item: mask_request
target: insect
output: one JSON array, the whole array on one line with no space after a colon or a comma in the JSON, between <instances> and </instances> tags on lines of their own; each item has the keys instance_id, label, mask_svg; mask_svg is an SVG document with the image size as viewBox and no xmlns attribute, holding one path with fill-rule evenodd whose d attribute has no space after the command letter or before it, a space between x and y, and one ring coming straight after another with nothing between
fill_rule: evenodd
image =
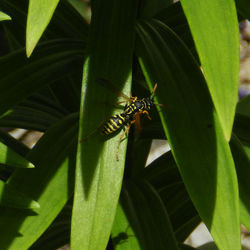
<instances>
[{"instance_id":1,"label":"insect","mask_svg":"<svg viewBox=\"0 0 250 250\"><path fill-rule=\"evenodd\" d=\"M128 132L132 124L137 122L139 125L140 119L140 115L143 114L147 115L148 119L152 120L151 119L149 112L153 105L156 105L153 101L154 94L157 87L156 83L150 96L145 98L140 99L136 96L131 96L129 97L121 92L120 92L110 83L103 79L98 79L98 82L109 87L113 91L124 98L128 102L124 107L122 112L118 114L112 116L106 121L104 126L102 121L101 125L96 129L102 128L102 134L107 135L111 134L125 126L126 128L120 137L116 151L116 160L119 161L119 157L118 155L121 142L126 133Z\"/></svg>"}]
</instances>

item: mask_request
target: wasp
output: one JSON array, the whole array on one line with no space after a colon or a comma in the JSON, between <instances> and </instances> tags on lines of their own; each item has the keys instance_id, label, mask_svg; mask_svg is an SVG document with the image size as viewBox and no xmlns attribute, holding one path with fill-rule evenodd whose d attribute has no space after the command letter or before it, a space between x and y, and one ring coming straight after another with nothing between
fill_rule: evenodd
<instances>
[{"instance_id":1,"label":"wasp","mask_svg":"<svg viewBox=\"0 0 250 250\"><path fill-rule=\"evenodd\" d=\"M118 155L121 142L126 133L128 132L132 124L139 121L141 114L145 114L151 120L149 113L150 109L156 104L153 101L154 94L158 85L156 83L150 96L145 98L140 99L136 96L129 95L130 97L119 91L110 83L103 79L98 79L98 83L104 84L119 95L126 99L127 103L124 107L122 112L114 115L109 118L103 125L103 121L100 126L99 124L98 128L102 127L101 133L105 135L111 134L125 126L126 128L120 137L116 151L116 160L119 161L119 157Z\"/></svg>"}]
</instances>

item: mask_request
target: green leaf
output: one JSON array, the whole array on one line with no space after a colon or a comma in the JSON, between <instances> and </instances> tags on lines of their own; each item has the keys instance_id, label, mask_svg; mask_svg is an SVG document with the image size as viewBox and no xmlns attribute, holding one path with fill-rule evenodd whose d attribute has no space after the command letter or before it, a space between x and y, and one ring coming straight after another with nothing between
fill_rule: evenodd
<instances>
[{"instance_id":1,"label":"green leaf","mask_svg":"<svg viewBox=\"0 0 250 250\"><path fill-rule=\"evenodd\" d=\"M40 94L36 94L25 100L17 106L14 107L13 110L9 110L8 113L3 116L0 120L0 126L4 127L13 128L22 128L30 130L43 131L47 130L50 126L54 124L68 112L64 110L64 108L54 101Z\"/></svg>"},{"instance_id":2,"label":"green leaf","mask_svg":"<svg viewBox=\"0 0 250 250\"><path fill-rule=\"evenodd\" d=\"M223 130L224 135L227 141L229 141L233 124L234 117L238 94L239 57L239 32L237 16L234 0L223 0L219 1L215 0L206 1L186 0L181 0L181 3L188 21L199 56L209 90Z\"/></svg>"},{"instance_id":3,"label":"green leaf","mask_svg":"<svg viewBox=\"0 0 250 250\"><path fill-rule=\"evenodd\" d=\"M188 23L182 8L180 2L176 2L176 3L169 6L158 12L154 17L155 18L163 22L164 23L176 33L185 43L189 48L193 50L194 48L194 44L192 36L189 28Z\"/></svg>"},{"instance_id":4,"label":"green leaf","mask_svg":"<svg viewBox=\"0 0 250 250\"><path fill-rule=\"evenodd\" d=\"M250 4L248 0L237 0L235 1L236 3L237 10L244 19L249 19L250 17Z\"/></svg>"},{"instance_id":5,"label":"green leaf","mask_svg":"<svg viewBox=\"0 0 250 250\"><path fill-rule=\"evenodd\" d=\"M250 125L250 116L248 116L240 114L236 114L233 130L234 132L241 141L250 145L250 129L249 131Z\"/></svg>"},{"instance_id":6,"label":"green leaf","mask_svg":"<svg viewBox=\"0 0 250 250\"><path fill-rule=\"evenodd\" d=\"M2 181L0 179L0 207L4 207L24 209L36 209L40 208L39 203L38 203L30 198L29 198L16 190L12 189L11 186L11 185L6 184Z\"/></svg>"},{"instance_id":7,"label":"green leaf","mask_svg":"<svg viewBox=\"0 0 250 250\"><path fill-rule=\"evenodd\" d=\"M80 39L87 41L88 33L88 25L81 16L77 12L68 2L63 0L59 2L58 6L50 23L42 37L42 40L63 39L67 38ZM9 14L15 22L4 22L4 31L10 47L12 51L13 50L25 47L25 37L27 18L28 0L0 0L0 9Z\"/></svg>"},{"instance_id":8,"label":"green leaf","mask_svg":"<svg viewBox=\"0 0 250 250\"><path fill-rule=\"evenodd\" d=\"M239 185L240 199L240 203L241 223L243 224L248 228L250 228L250 217L249 213L250 209L250 194L249 189L250 191L250 185L249 181L250 177L250 159L249 157L242 146L241 142L240 141L236 136L232 136L232 138L230 144L236 167Z\"/></svg>"},{"instance_id":9,"label":"green leaf","mask_svg":"<svg viewBox=\"0 0 250 250\"><path fill-rule=\"evenodd\" d=\"M31 150L28 147L8 134L8 133L1 130L0 131L0 141L23 157L26 157L27 153Z\"/></svg>"},{"instance_id":10,"label":"green leaf","mask_svg":"<svg viewBox=\"0 0 250 250\"><path fill-rule=\"evenodd\" d=\"M184 186L177 167L171 152L168 152L155 160L146 168L144 170L139 177L144 178L150 182L157 190L161 198L164 203L169 215L176 237L178 241L183 242L194 229L201 221L187 193L185 186Z\"/></svg>"},{"instance_id":11,"label":"green leaf","mask_svg":"<svg viewBox=\"0 0 250 250\"><path fill-rule=\"evenodd\" d=\"M92 16L89 46L89 59L85 62L84 67L79 139L77 161L76 178L71 235L71 249L105 249L110 235L115 215L122 182L126 141L127 140L123 140L119 151L119 161L116 161L115 153L119 139L117 133L112 136L101 136L98 130L90 136L89 135L106 119L112 114L111 110L112 106L106 103L116 103L117 97L95 81L100 78L104 78L117 85L117 89L124 91L128 94L130 90L132 58L134 46L134 28L137 5L135 0L121 1L112 0L107 2L96 0L92 6ZM125 84L125 88L121 86ZM123 131L119 131L120 135ZM117 110L116 113L121 112Z\"/></svg>"},{"instance_id":12,"label":"green leaf","mask_svg":"<svg viewBox=\"0 0 250 250\"><path fill-rule=\"evenodd\" d=\"M59 213L73 193L75 156L75 151L77 132L77 125L78 115L73 114L61 120L57 124L47 131L41 139L31 151L28 156L36 166L36 169L18 170L10 179L7 184L12 188L26 195L35 199L40 205L40 209L35 209L31 212L21 210L0 208L0 220L1 248L13 250L27 249L37 240Z\"/></svg>"},{"instance_id":13,"label":"green leaf","mask_svg":"<svg viewBox=\"0 0 250 250\"><path fill-rule=\"evenodd\" d=\"M134 232L132 228L129 220L123 208L120 203L119 203L117 207L116 214L112 229L112 243L113 247L117 250L124 250L128 249L138 250L142 249Z\"/></svg>"},{"instance_id":14,"label":"green leaf","mask_svg":"<svg viewBox=\"0 0 250 250\"><path fill-rule=\"evenodd\" d=\"M71 72L73 72L81 66L83 58L83 50L84 46L81 41L63 40L53 40L53 41L42 44L37 50L34 56L30 59L25 58L24 50L19 50L0 58L0 97L1 101L0 106L0 114L5 112L16 104L20 102L31 94L40 90L46 85L64 77Z\"/></svg>"},{"instance_id":15,"label":"green leaf","mask_svg":"<svg viewBox=\"0 0 250 250\"><path fill-rule=\"evenodd\" d=\"M157 0L153 1L149 0L145 0L143 3L142 8L142 12L141 16L143 16L145 18L149 18L154 16L157 12L166 7L172 4L172 1L170 0Z\"/></svg>"},{"instance_id":16,"label":"green leaf","mask_svg":"<svg viewBox=\"0 0 250 250\"><path fill-rule=\"evenodd\" d=\"M7 20L11 20L11 17L1 11L0 12L0 21Z\"/></svg>"},{"instance_id":17,"label":"green leaf","mask_svg":"<svg viewBox=\"0 0 250 250\"><path fill-rule=\"evenodd\" d=\"M0 144L0 164L8 165L13 167L22 168L34 168L34 165L23 157L14 151L12 149L1 143Z\"/></svg>"},{"instance_id":18,"label":"green leaf","mask_svg":"<svg viewBox=\"0 0 250 250\"><path fill-rule=\"evenodd\" d=\"M124 210L132 228L135 234L139 241L141 249L172 249L178 249L177 244L168 215L163 203L155 189L147 182L145 181L139 181L133 182L131 181L127 182L121 195L121 203Z\"/></svg>"},{"instance_id":19,"label":"green leaf","mask_svg":"<svg viewBox=\"0 0 250 250\"><path fill-rule=\"evenodd\" d=\"M162 23L153 19L151 22L145 22L138 25L137 32L139 37L137 49L137 53L145 76L151 87L155 81L159 84L156 93L157 99L161 103L163 103L170 108L162 109L160 113L164 129L171 146L172 152L184 182L191 198L197 210L213 236L215 241L220 249L240 249L239 211L238 204L238 190L236 174L232 157L230 150L211 100L202 75L198 66L191 55L181 41Z\"/></svg>"},{"instance_id":20,"label":"green leaf","mask_svg":"<svg viewBox=\"0 0 250 250\"><path fill-rule=\"evenodd\" d=\"M29 2L28 15L27 21L26 36L26 51L27 57L31 57L30 56L39 40L49 23L51 19L59 1L60 0L30 0Z\"/></svg>"},{"instance_id":21,"label":"green leaf","mask_svg":"<svg viewBox=\"0 0 250 250\"><path fill-rule=\"evenodd\" d=\"M91 12L89 4L86 2L84 2L80 0L68 0L69 3L78 11L80 15L86 19L88 21L90 21L91 16Z\"/></svg>"},{"instance_id":22,"label":"green leaf","mask_svg":"<svg viewBox=\"0 0 250 250\"><path fill-rule=\"evenodd\" d=\"M57 249L69 243L70 239L70 227L71 221L72 203L72 199L69 200L69 201L57 217L50 226L38 240L33 244L31 248L28 249L33 250L42 250L53 249Z\"/></svg>"},{"instance_id":23,"label":"green leaf","mask_svg":"<svg viewBox=\"0 0 250 250\"><path fill-rule=\"evenodd\" d=\"M238 102L237 108L237 112L235 118L234 124L233 131L241 141L242 143L250 145L250 129L249 131L250 125L250 114L249 110L250 104L250 96L247 96Z\"/></svg>"},{"instance_id":24,"label":"green leaf","mask_svg":"<svg viewBox=\"0 0 250 250\"><path fill-rule=\"evenodd\" d=\"M240 114L241 115L250 117L250 95L247 96L239 101L237 105L237 114Z\"/></svg>"}]
</instances>

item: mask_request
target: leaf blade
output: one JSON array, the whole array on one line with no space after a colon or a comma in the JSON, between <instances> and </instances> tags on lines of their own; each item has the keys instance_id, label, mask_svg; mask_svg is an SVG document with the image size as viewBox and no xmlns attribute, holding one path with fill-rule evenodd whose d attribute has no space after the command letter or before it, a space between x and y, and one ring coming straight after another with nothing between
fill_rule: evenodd
<instances>
[{"instance_id":1,"label":"leaf blade","mask_svg":"<svg viewBox=\"0 0 250 250\"><path fill-rule=\"evenodd\" d=\"M29 3L28 14L26 32L26 51L27 57L31 57L30 56L39 40L50 21L57 6L59 2L59 0L30 0Z\"/></svg>"},{"instance_id":2,"label":"leaf blade","mask_svg":"<svg viewBox=\"0 0 250 250\"><path fill-rule=\"evenodd\" d=\"M0 13L0 21L9 20L11 20L11 17L3 12L1 10Z\"/></svg>"},{"instance_id":3,"label":"leaf blade","mask_svg":"<svg viewBox=\"0 0 250 250\"><path fill-rule=\"evenodd\" d=\"M40 208L32 211L22 211L15 209L8 209L0 208L1 212L0 216L1 218L0 230L1 234L1 247L8 249L28 249L39 237L47 228L64 206L72 194L73 190L73 184L74 162L77 131L77 120L78 116L75 113L66 117L50 129L47 132L29 154L30 159L35 162L37 167L32 172L28 170L22 170L16 171L7 184L12 188L21 192L29 197L34 197L36 201L40 204Z\"/></svg>"},{"instance_id":4,"label":"leaf blade","mask_svg":"<svg viewBox=\"0 0 250 250\"><path fill-rule=\"evenodd\" d=\"M138 53L144 74L151 87L154 82L158 82L158 89L157 95L162 103L166 104L169 109L165 109L160 113L164 129L171 146L174 157L179 168L183 179L192 200L201 217L209 228L218 246L224 249L240 249L239 215L237 178L231 153L223 133L217 116L214 111L212 103L202 75L196 63L191 55L179 39L162 23L153 19L151 22L146 22L139 24L137 31L140 39L140 46L136 47ZM220 234L222 231L225 237L221 239ZM202 197L206 197L205 201Z\"/></svg>"},{"instance_id":5,"label":"leaf blade","mask_svg":"<svg viewBox=\"0 0 250 250\"><path fill-rule=\"evenodd\" d=\"M237 14L235 8L235 4L233 0L227 1L228 0L218 1L214 0L206 2L207 1L192 1L180 0L188 21L195 43L210 92L226 139L229 141L232 129L238 94L239 51L239 40Z\"/></svg>"},{"instance_id":6,"label":"leaf blade","mask_svg":"<svg viewBox=\"0 0 250 250\"><path fill-rule=\"evenodd\" d=\"M80 123L79 141L83 140L78 146L75 193L74 200L72 221L71 240L71 249L104 249L108 241L114 219L122 182L126 141L122 142L119 152L120 159L118 163L115 158L115 152L119 138L116 136L108 138L96 133L91 137L87 139L83 139L96 129L105 118L113 114L106 103L115 103L115 96L97 83L97 79L104 78L116 84L117 88L128 93L131 85L131 71L132 55L134 43L134 27L136 11L136 1L131 0L118 2L114 0L105 3L99 0L94 2L93 9L92 24L90 32L89 57L84 66Z\"/></svg>"}]
</instances>

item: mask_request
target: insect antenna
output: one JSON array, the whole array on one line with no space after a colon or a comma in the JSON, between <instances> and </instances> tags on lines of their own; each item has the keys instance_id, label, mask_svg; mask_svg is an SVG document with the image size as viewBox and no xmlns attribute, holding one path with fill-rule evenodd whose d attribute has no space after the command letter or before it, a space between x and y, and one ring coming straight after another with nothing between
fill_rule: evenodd
<instances>
[{"instance_id":1,"label":"insect antenna","mask_svg":"<svg viewBox=\"0 0 250 250\"><path fill-rule=\"evenodd\" d=\"M153 100L155 92L157 87L157 83L155 83L153 90L151 94L150 99ZM166 108L167 106L166 105L153 102L154 105Z\"/></svg>"},{"instance_id":2,"label":"insect antenna","mask_svg":"<svg viewBox=\"0 0 250 250\"><path fill-rule=\"evenodd\" d=\"M157 83L155 83L153 90L150 97L151 101L153 98L157 87Z\"/></svg>"}]
</instances>

